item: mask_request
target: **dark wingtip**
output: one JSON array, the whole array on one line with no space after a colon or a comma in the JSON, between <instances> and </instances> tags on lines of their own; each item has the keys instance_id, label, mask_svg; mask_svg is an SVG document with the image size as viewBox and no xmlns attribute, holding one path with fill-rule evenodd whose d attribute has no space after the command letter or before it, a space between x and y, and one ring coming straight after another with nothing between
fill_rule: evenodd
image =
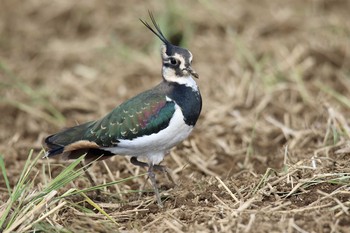
<instances>
[{"instance_id":1,"label":"dark wingtip","mask_svg":"<svg viewBox=\"0 0 350 233\"><path fill-rule=\"evenodd\" d=\"M56 147L58 148L51 149L46 152L44 157L51 157L57 155L62 154L64 150L64 147Z\"/></svg>"},{"instance_id":2,"label":"dark wingtip","mask_svg":"<svg viewBox=\"0 0 350 233\"><path fill-rule=\"evenodd\" d=\"M44 144L47 149L48 147L48 151L46 152L44 157L50 157L61 154L64 150L64 146L63 146L56 144L50 140L56 134L52 135L51 135L46 138L45 139L43 144Z\"/></svg>"},{"instance_id":3,"label":"dark wingtip","mask_svg":"<svg viewBox=\"0 0 350 233\"><path fill-rule=\"evenodd\" d=\"M138 19L151 31L163 42L167 45L169 45L171 44L165 37L156 21L151 11L148 11L150 19L151 19L152 23L155 28L155 30L145 21L141 19Z\"/></svg>"}]
</instances>

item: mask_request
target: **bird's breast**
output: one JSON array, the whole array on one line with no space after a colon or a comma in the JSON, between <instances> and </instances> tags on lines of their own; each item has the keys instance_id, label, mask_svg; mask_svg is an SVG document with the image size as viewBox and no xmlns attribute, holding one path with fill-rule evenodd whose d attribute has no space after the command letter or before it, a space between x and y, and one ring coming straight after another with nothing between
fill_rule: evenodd
<instances>
[{"instance_id":1,"label":"bird's breast","mask_svg":"<svg viewBox=\"0 0 350 233\"><path fill-rule=\"evenodd\" d=\"M193 88L183 85L178 85L174 84L174 88L172 92L167 95L167 96L175 102L181 108L184 118L186 124L189 125L194 126L196 123L199 117L202 107L202 102L201 95L198 89L194 90Z\"/></svg>"}]
</instances>

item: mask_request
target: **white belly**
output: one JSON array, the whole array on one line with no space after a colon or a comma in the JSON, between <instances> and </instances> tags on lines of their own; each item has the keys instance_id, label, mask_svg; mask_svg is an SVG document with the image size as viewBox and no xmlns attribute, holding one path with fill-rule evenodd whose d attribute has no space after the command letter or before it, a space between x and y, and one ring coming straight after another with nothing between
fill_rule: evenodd
<instances>
[{"instance_id":1,"label":"white belly","mask_svg":"<svg viewBox=\"0 0 350 233\"><path fill-rule=\"evenodd\" d=\"M156 134L153 134L130 140L119 140L117 147L104 148L102 149L107 150L115 154L123 155L140 156L147 158L150 163L157 164L163 160L164 155L168 150L176 145L188 137L194 126L187 126L184 121L184 117L179 107L176 103L174 114L169 123L168 127L160 131Z\"/></svg>"}]
</instances>

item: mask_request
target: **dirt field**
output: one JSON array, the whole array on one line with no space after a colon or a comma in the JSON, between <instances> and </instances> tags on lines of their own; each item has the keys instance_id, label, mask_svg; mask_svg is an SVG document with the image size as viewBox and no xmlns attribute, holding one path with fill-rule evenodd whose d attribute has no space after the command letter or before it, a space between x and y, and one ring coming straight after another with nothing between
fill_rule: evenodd
<instances>
[{"instance_id":1,"label":"dirt field","mask_svg":"<svg viewBox=\"0 0 350 233\"><path fill-rule=\"evenodd\" d=\"M342 0L279 1L275 0L193 1L82 1L0 0L0 153L5 165L0 176L0 216L9 210L0 231L12 230L22 232L142 232L350 232L350 125L350 1ZM106 185L98 192L93 191L62 197L72 188L79 190L92 186L84 174L58 189L52 198L46 198L45 205L34 209L22 220L15 209L25 208L30 196L43 191L50 181L72 162L55 159L37 161L28 175L29 182L20 202L11 202L9 188L17 185L31 149L35 150L31 161L40 154L44 137L63 128L99 118L127 99L142 91L151 88L161 81L160 41L140 23L139 18L149 20L147 10L152 11L170 41L190 49L194 56L194 68L200 75L198 82L203 96L203 112L191 137L171 151L162 164L171 169L176 181L174 186L164 174L157 173L165 208L158 208L143 169L131 165L127 158L117 156L104 162L98 162L89 169L99 185L131 177L118 184ZM149 192L142 192L144 184Z\"/></svg>"}]
</instances>

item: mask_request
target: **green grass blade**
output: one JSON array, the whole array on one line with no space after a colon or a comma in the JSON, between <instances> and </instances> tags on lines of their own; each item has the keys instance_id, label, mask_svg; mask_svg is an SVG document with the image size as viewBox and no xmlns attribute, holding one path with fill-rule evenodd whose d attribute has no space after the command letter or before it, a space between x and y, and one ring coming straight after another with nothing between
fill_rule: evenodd
<instances>
[{"instance_id":1,"label":"green grass blade","mask_svg":"<svg viewBox=\"0 0 350 233\"><path fill-rule=\"evenodd\" d=\"M3 228L11 209L14 209L12 213L11 217L7 224L6 230L13 222L15 218L19 213L24 199L20 200L20 196L25 196L24 193L27 186L27 180L30 173L33 167L36 163L39 158L40 158L40 153L31 163L31 159L33 154L33 150L31 150L29 154L19 179L11 194L7 204L4 212L0 219L0 229ZM18 205L14 207L14 203L15 203L18 202L20 203Z\"/></svg>"},{"instance_id":2,"label":"green grass blade","mask_svg":"<svg viewBox=\"0 0 350 233\"><path fill-rule=\"evenodd\" d=\"M81 156L64 169L64 170L49 183L47 185L44 189L38 196L38 198L41 197L54 190L57 190L63 187L83 174L83 168L81 168L77 170L75 170L76 166L83 160L85 156Z\"/></svg>"},{"instance_id":3,"label":"green grass blade","mask_svg":"<svg viewBox=\"0 0 350 233\"><path fill-rule=\"evenodd\" d=\"M345 106L345 107L350 108L350 102L349 98L341 94L335 90L324 84L320 82L316 82L318 88L319 87L321 91L322 91L328 94L334 98L339 102Z\"/></svg>"},{"instance_id":4,"label":"green grass blade","mask_svg":"<svg viewBox=\"0 0 350 233\"><path fill-rule=\"evenodd\" d=\"M105 216L112 222L119 227L119 224L109 215L97 204L91 200L88 196L83 193L81 194L84 196L85 200L86 201L92 206L95 208L101 213Z\"/></svg>"},{"instance_id":5,"label":"green grass blade","mask_svg":"<svg viewBox=\"0 0 350 233\"><path fill-rule=\"evenodd\" d=\"M3 175L7 190L8 190L10 197L12 193L11 190L11 189L7 175L5 165L3 158L3 157L0 153L0 167Z\"/></svg>"},{"instance_id":6,"label":"green grass blade","mask_svg":"<svg viewBox=\"0 0 350 233\"><path fill-rule=\"evenodd\" d=\"M265 173L261 179L258 184L254 189L251 194L253 194L254 195L261 187L265 185L268 178L273 172L276 172L271 168L267 168L266 172Z\"/></svg>"},{"instance_id":7,"label":"green grass blade","mask_svg":"<svg viewBox=\"0 0 350 233\"><path fill-rule=\"evenodd\" d=\"M132 176L127 178L115 181L109 182L104 184L98 185L84 189L80 190L76 190L66 194L62 195L61 198L64 198L69 196L78 194L83 193L100 189L125 182L129 180L135 179L136 178L141 177L147 174L148 173L146 173L135 176Z\"/></svg>"}]
</instances>

